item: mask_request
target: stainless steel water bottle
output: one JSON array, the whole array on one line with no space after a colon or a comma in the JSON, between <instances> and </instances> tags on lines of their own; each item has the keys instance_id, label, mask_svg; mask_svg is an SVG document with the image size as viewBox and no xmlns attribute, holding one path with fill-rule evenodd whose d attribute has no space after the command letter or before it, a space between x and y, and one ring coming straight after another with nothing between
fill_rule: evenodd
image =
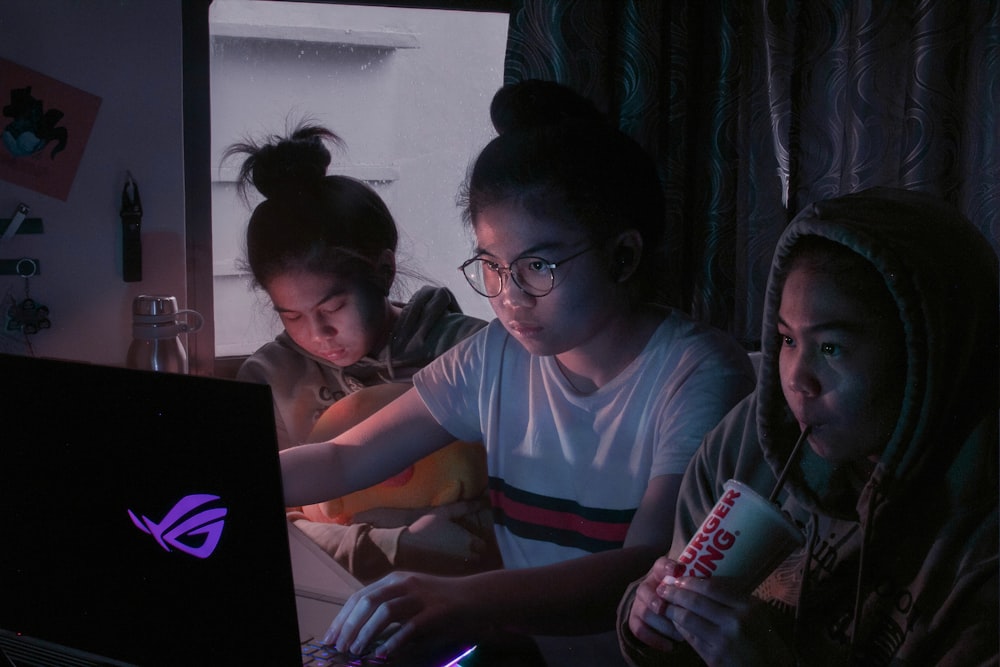
<instances>
[{"instance_id":1,"label":"stainless steel water bottle","mask_svg":"<svg viewBox=\"0 0 1000 667\"><path fill-rule=\"evenodd\" d=\"M131 368L186 374L188 370L188 357L179 334L196 332L203 324L203 317L194 310L178 310L176 297L163 295L138 295L133 302L133 340L128 351L126 365Z\"/></svg>"}]
</instances>

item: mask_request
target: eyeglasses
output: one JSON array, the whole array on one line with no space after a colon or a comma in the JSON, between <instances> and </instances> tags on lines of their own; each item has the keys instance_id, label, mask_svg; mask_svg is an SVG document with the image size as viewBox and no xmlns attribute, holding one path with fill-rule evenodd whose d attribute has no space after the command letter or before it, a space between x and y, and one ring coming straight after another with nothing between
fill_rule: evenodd
<instances>
[{"instance_id":1,"label":"eyeglasses","mask_svg":"<svg viewBox=\"0 0 1000 667\"><path fill-rule=\"evenodd\" d=\"M472 288L478 293L489 298L495 297L502 293L505 274L509 275L517 287L524 293L533 297L542 297L551 292L554 286L554 269L594 249L598 246L592 245L558 262L552 262L540 257L529 256L516 259L508 267L486 258L478 256L468 260L459 267Z\"/></svg>"}]
</instances>

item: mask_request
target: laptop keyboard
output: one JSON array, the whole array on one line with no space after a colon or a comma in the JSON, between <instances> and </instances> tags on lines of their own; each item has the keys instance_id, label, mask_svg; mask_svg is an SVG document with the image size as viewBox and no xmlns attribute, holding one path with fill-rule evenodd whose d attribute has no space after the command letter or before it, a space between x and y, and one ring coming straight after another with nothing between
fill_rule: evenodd
<instances>
[{"instance_id":1,"label":"laptop keyboard","mask_svg":"<svg viewBox=\"0 0 1000 667\"><path fill-rule=\"evenodd\" d=\"M340 652L335 647L326 646L314 641L309 640L302 643L302 665L312 667L363 667L381 665L401 665L392 659L375 655L377 647L382 644L384 640L376 640L373 650L364 656L358 656L345 652ZM445 663L435 662L442 667L462 667L462 664L470 664L464 661L472 655L478 646L472 645L456 657L452 657ZM411 655L402 662L407 665L413 664ZM415 664L429 665L425 658Z\"/></svg>"},{"instance_id":2,"label":"laptop keyboard","mask_svg":"<svg viewBox=\"0 0 1000 667\"><path fill-rule=\"evenodd\" d=\"M361 657L348 652L342 652L333 647L309 641L302 644L302 665L312 667L362 667L391 664L390 658L377 657L373 651Z\"/></svg>"}]
</instances>

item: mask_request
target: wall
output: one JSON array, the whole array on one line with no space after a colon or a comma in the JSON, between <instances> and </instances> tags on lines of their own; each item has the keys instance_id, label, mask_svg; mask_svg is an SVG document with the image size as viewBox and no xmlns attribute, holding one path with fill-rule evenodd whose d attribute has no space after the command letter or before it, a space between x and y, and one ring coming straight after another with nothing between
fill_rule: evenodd
<instances>
[{"instance_id":1,"label":"wall","mask_svg":"<svg viewBox=\"0 0 1000 667\"><path fill-rule=\"evenodd\" d=\"M19 201L31 206L31 217L43 218L44 235L20 235L0 245L0 258L38 257L42 273L29 281L30 297L49 308L52 327L29 337L30 350L19 333L0 330L0 351L81 360L114 365L122 365L131 337L131 300L140 293L174 294L184 308L185 272L182 93L182 19L180 2L151 0L4 0L0 21L0 56L98 96L102 100L95 124L66 202L0 180L0 217L9 217ZM127 169L139 185L143 208L143 281L129 284L122 280L119 206ZM9 294L19 300L24 296L24 280L0 275L0 297Z\"/></svg>"}]
</instances>

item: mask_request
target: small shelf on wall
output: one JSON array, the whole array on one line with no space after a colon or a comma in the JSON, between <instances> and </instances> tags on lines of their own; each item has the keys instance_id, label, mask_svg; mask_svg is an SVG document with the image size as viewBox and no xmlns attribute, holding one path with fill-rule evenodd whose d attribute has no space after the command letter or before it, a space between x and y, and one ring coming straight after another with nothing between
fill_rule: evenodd
<instances>
[{"instance_id":1,"label":"small shelf on wall","mask_svg":"<svg viewBox=\"0 0 1000 667\"><path fill-rule=\"evenodd\" d=\"M326 44L390 50L420 48L419 40L415 34L403 32L371 30L358 30L347 28L286 24L262 24L234 21L213 21L211 25L212 38L252 39Z\"/></svg>"},{"instance_id":2,"label":"small shelf on wall","mask_svg":"<svg viewBox=\"0 0 1000 667\"><path fill-rule=\"evenodd\" d=\"M212 39L259 40L307 43L387 50L420 48L420 41L415 33L374 24L361 26L352 24L340 14L325 12L320 16L308 3L282 2L271 0L256 0L249 2L238 0L215 0L210 12L210 34Z\"/></svg>"}]
</instances>

